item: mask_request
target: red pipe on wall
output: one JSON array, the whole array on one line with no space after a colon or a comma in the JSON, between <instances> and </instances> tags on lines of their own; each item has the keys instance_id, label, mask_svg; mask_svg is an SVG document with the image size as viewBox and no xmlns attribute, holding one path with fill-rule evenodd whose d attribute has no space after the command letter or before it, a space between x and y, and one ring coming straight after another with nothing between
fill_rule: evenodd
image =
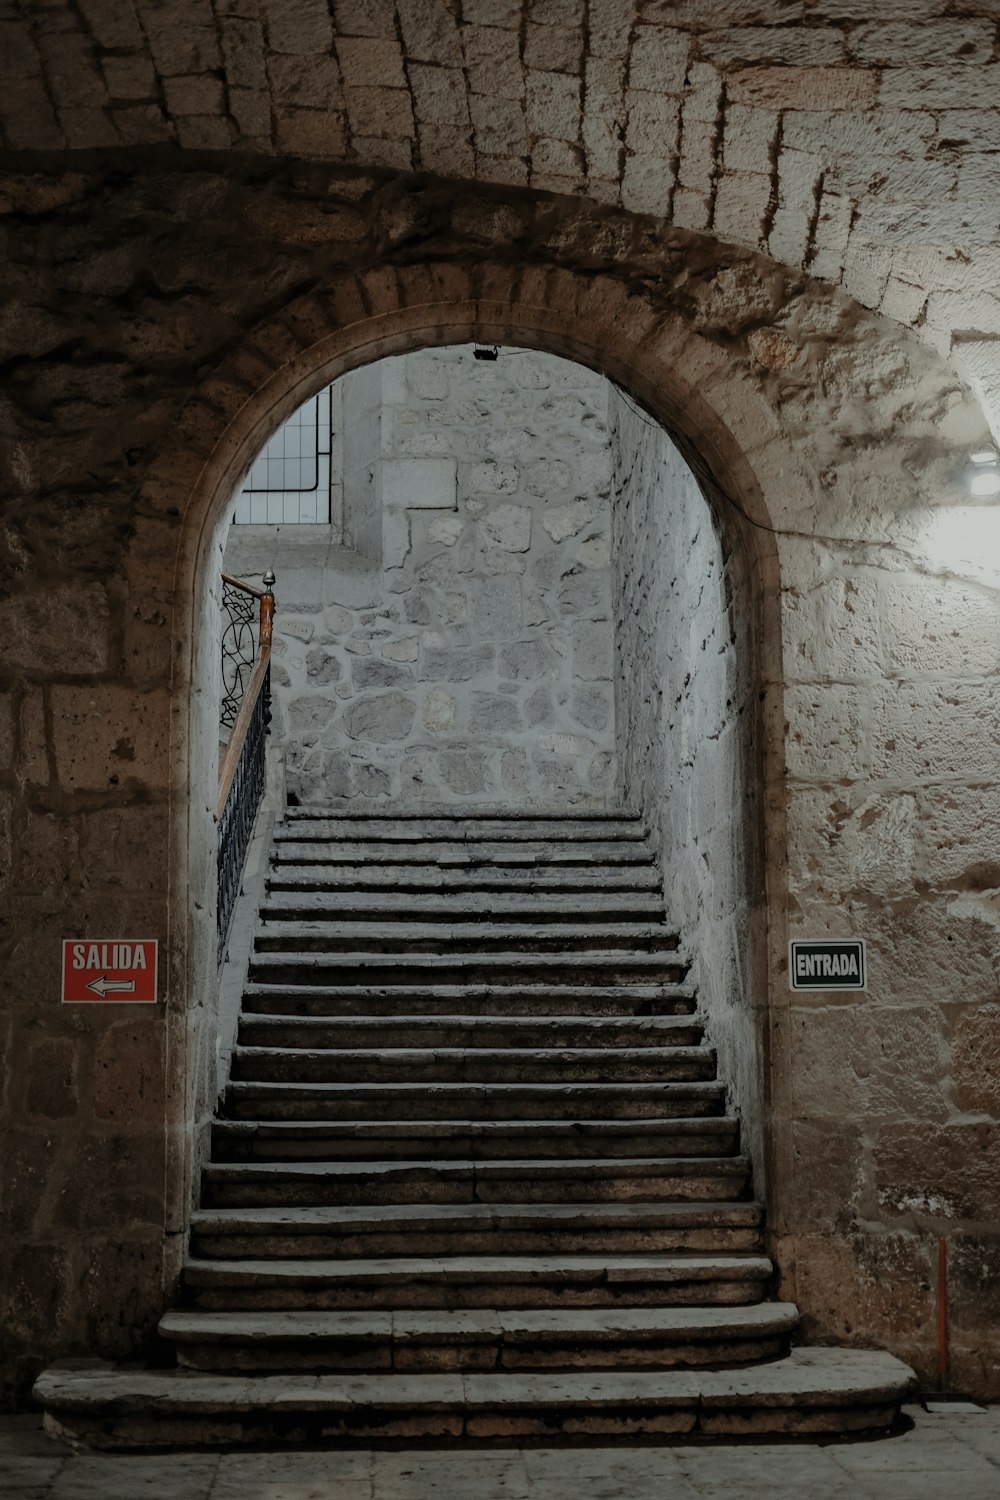
<instances>
[{"instance_id":1,"label":"red pipe on wall","mask_svg":"<svg viewBox=\"0 0 1000 1500\"><path fill-rule=\"evenodd\" d=\"M942 1392L947 1391L948 1381L948 1312L947 1289L947 1250L945 1237L938 1237L938 1365L939 1385Z\"/></svg>"}]
</instances>

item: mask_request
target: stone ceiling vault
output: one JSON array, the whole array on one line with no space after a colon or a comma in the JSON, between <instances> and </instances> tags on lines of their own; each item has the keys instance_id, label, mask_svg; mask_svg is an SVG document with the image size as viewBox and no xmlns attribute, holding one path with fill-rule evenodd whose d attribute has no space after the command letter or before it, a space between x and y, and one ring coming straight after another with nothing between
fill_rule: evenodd
<instances>
[{"instance_id":1,"label":"stone ceiling vault","mask_svg":"<svg viewBox=\"0 0 1000 1500\"><path fill-rule=\"evenodd\" d=\"M440 0L1 0L0 16L0 124L7 153L156 146L302 157L583 196L768 253L775 260L842 286L855 300L912 328L972 380L1000 427L1000 60L996 0Z\"/></svg>"}]
</instances>

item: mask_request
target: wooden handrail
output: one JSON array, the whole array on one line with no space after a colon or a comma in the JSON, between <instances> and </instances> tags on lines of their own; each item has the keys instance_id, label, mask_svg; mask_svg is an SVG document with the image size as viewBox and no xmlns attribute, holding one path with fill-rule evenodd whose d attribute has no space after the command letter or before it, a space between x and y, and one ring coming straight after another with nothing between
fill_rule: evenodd
<instances>
[{"instance_id":1,"label":"wooden handrail","mask_svg":"<svg viewBox=\"0 0 1000 1500\"><path fill-rule=\"evenodd\" d=\"M221 573L222 581L258 599L263 600L267 595L266 590L261 590L243 580L227 574Z\"/></svg>"},{"instance_id":2,"label":"wooden handrail","mask_svg":"<svg viewBox=\"0 0 1000 1500\"><path fill-rule=\"evenodd\" d=\"M269 664L270 644L262 647L248 688L241 702L239 712L221 762L219 790L217 805L217 818L222 816L239 762L242 749L257 701L265 683Z\"/></svg>"}]
</instances>

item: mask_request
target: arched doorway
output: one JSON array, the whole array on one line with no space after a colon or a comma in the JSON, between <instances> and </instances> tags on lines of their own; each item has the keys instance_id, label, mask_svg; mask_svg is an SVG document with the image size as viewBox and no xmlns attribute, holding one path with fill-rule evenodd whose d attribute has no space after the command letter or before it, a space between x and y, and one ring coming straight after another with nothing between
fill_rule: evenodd
<instances>
[{"instance_id":1,"label":"arched doorway","mask_svg":"<svg viewBox=\"0 0 1000 1500\"><path fill-rule=\"evenodd\" d=\"M661 845L675 849L673 900L686 908L678 917L693 950L710 937L712 953L724 956L699 975L705 1003L716 1015L720 1060L732 1079L745 1113L745 1135L761 1181L766 1177L762 1059L767 1046L754 1030L767 1013L761 1003L766 965L763 883L760 675L767 636L766 611L772 608L761 578L771 567L767 532L755 530L712 479L710 466L696 456L701 479L695 483L675 443L694 456L698 451L680 429L671 439L653 415L683 410L700 440L715 425L729 455L735 445L692 391L688 408L663 360L669 349L661 329L658 355L632 350L645 377L627 371L634 394L613 392L615 440L621 453L642 454L639 463L619 459L618 558L616 628L619 654L635 652L662 604L657 595L674 578L674 639L648 648L640 670L626 674L627 690L619 708L629 772L621 792L644 807ZM230 498L262 439L299 402L343 371L371 364L380 354L448 347L460 332L487 344L580 357L584 347L581 329L523 327L547 316L511 311L503 322L476 323L468 307L462 320L414 323L413 312L400 308L395 320L405 325L391 337L371 338L373 327L363 323L352 350L336 354L327 346L343 342L338 335L311 350L309 371L300 370L282 395L267 387L248 403L216 451L228 453L201 535L200 589L221 562ZM662 693L656 681L667 653L677 656L670 669L677 688L668 735L661 734ZM665 467L683 491L682 518L664 502L657 517L649 503ZM211 774L211 733L193 733L190 783ZM716 748L725 736L733 757L718 786L695 747ZM611 351L591 349L587 367L615 377L625 364L617 336ZM701 619L686 606L695 597L679 582L699 578L698 599L707 583L713 599ZM194 1114L206 1119L213 1105L213 1081L207 1072L201 1079ZM709 671L716 722L709 727L695 706ZM203 818L190 832L193 869L205 871ZM195 671L211 682L215 664L195 638ZM648 565L666 539L667 517L678 521L662 560L666 576ZM668 755L674 795L662 783ZM639 589L644 599L624 604L626 591ZM744 477L760 504L759 493L744 462ZM713 809L699 822L698 801ZM194 701L212 702L210 690Z\"/></svg>"}]
</instances>

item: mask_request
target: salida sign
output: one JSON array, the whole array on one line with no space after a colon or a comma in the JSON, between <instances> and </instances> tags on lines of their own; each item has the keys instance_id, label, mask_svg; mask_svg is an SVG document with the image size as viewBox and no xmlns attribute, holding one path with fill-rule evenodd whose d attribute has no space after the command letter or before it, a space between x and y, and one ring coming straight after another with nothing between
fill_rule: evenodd
<instances>
[{"instance_id":1,"label":"salida sign","mask_svg":"<svg viewBox=\"0 0 1000 1500\"><path fill-rule=\"evenodd\" d=\"M62 1002L96 1002L157 1003L158 940L118 939L85 939L81 940L64 940L62 951Z\"/></svg>"}]
</instances>

